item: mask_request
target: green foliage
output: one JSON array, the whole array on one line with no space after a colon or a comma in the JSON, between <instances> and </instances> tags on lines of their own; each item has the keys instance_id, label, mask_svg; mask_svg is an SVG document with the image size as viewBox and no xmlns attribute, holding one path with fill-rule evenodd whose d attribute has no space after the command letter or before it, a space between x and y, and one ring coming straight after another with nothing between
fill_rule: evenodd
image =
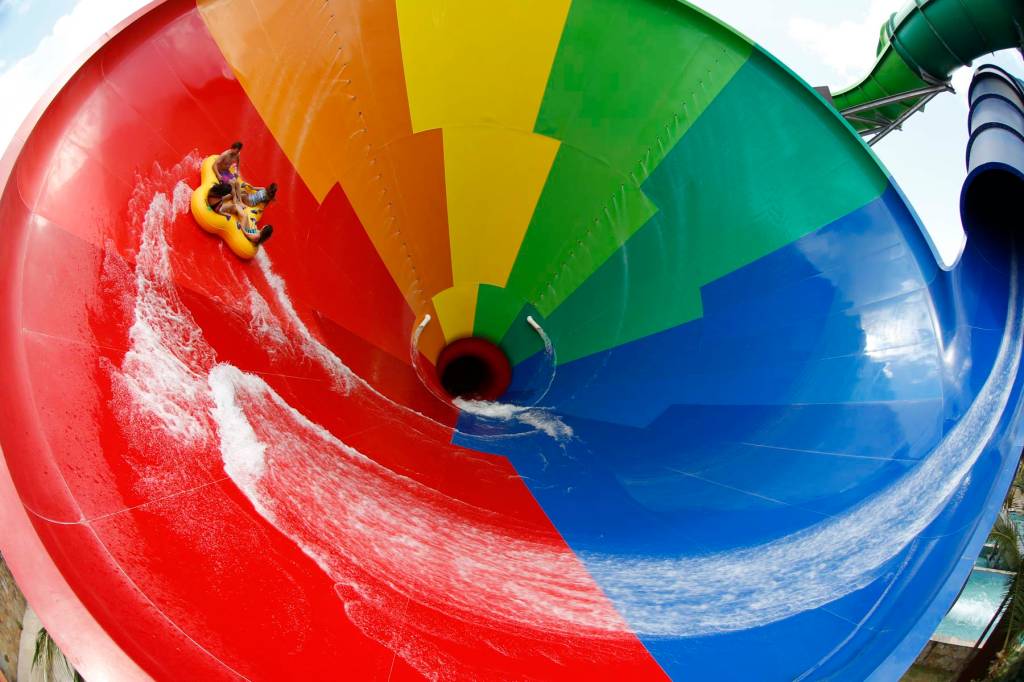
<instances>
[{"instance_id":1,"label":"green foliage","mask_svg":"<svg viewBox=\"0 0 1024 682\"><path fill-rule=\"evenodd\" d=\"M1024 681L1024 653L1019 649L1008 652L1003 651L993 663L986 678L986 682L1020 682Z\"/></svg>"},{"instance_id":2,"label":"green foliage","mask_svg":"<svg viewBox=\"0 0 1024 682\"><path fill-rule=\"evenodd\" d=\"M1004 618L1008 619L1007 636L1004 645L1004 652L1018 647L1024 628L1024 577L1021 572L1024 567L1024 553L1017 527L1011 519L1007 511L1002 510L993 528L990 538L994 543L1002 564L1009 570L1013 572L1013 576L1007 588L1008 599Z\"/></svg>"},{"instance_id":3,"label":"green foliage","mask_svg":"<svg viewBox=\"0 0 1024 682\"><path fill-rule=\"evenodd\" d=\"M85 682L81 675L76 671L60 650L45 628L41 628L36 636L34 653L32 661L32 669L40 671L43 682L52 682L60 670L64 670L75 682Z\"/></svg>"},{"instance_id":4,"label":"green foliage","mask_svg":"<svg viewBox=\"0 0 1024 682\"><path fill-rule=\"evenodd\" d=\"M1024 466L1019 466L1017 470L1012 484L1011 496L1013 492L1013 488L1024 492Z\"/></svg>"}]
</instances>

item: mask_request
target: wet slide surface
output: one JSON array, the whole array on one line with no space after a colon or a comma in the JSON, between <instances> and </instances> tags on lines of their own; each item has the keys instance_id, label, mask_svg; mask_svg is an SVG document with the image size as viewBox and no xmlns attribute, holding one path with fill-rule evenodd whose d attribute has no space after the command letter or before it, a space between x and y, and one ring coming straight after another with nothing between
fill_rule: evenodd
<instances>
[{"instance_id":1,"label":"wet slide surface","mask_svg":"<svg viewBox=\"0 0 1024 682\"><path fill-rule=\"evenodd\" d=\"M1024 306L1015 242L990 227L974 236L955 271L941 272L897 186L838 115L762 50L696 9L668 0L509 3L480 13L477 3L167 1L138 17L90 57L26 133L0 200L0 327L3 550L41 617L87 679L253 679L839 679L894 678L909 664L959 591L1008 486L1021 444L1016 435ZM266 215L276 233L252 262L241 261L188 214L200 160L242 139L245 177L281 187ZM454 403L442 395L432 367L444 345L470 335L497 343L513 363L512 385L498 404Z\"/></svg>"}]
</instances>

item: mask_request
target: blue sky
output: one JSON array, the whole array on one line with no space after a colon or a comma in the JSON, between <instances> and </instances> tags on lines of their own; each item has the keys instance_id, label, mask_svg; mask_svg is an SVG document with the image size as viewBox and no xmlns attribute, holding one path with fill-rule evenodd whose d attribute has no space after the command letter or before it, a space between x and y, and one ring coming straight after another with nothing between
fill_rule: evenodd
<instances>
[{"instance_id":1,"label":"blue sky","mask_svg":"<svg viewBox=\"0 0 1024 682\"><path fill-rule=\"evenodd\" d=\"M0 107L0 148L4 149L24 118L52 83L68 70L84 52L110 28L137 9L147 4L147 0L0 0L0 92L5 93L4 106Z\"/></svg>"},{"instance_id":2,"label":"blue sky","mask_svg":"<svg viewBox=\"0 0 1024 682\"><path fill-rule=\"evenodd\" d=\"M838 2L808 0L692 0L698 5L726 21L777 56L812 85L831 85L835 91L857 80L870 69L881 25L891 13L901 8L908 0L845 0ZM5 148L20 123L51 82L60 76L90 44L125 16L146 4L146 0L0 0L0 92L13 93L0 109L0 149ZM953 262L963 245L958 209L959 192L964 176L967 107L964 97L971 75L965 70L953 78L959 94L940 97L907 123L903 131L889 136L874 149L911 200L929 230L944 262ZM1018 75L1024 75L1024 65L1015 51L977 62L994 61Z\"/></svg>"},{"instance_id":3,"label":"blue sky","mask_svg":"<svg viewBox=\"0 0 1024 682\"><path fill-rule=\"evenodd\" d=\"M0 0L0 68L7 64L11 64L35 50L41 40L50 33L57 19L68 13L75 4L75 0Z\"/></svg>"},{"instance_id":4,"label":"blue sky","mask_svg":"<svg viewBox=\"0 0 1024 682\"><path fill-rule=\"evenodd\" d=\"M48 0L44 2L37 0L0 0L0 65L13 62L32 52L43 38L49 33L57 19L68 13L75 4L75 0Z\"/></svg>"}]
</instances>

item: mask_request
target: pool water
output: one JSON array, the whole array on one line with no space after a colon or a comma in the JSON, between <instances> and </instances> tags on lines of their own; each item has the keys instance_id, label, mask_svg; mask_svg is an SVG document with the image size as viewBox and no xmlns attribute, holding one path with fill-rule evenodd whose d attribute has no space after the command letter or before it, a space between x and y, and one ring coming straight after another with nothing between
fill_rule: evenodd
<instances>
[{"instance_id":1,"label":"pool water","mask_svg":"<svg viewBox=\"0 0 1024 682\"><path fill-rule=\"evenodd\" d=\"M1011 578L1008 573L976 568L972 573L962 593L957 601L936 630L935 635L947 639L952 638L973 646L981 636L1001 605Z\"/></svg>"},{"instance_id":2,"label":"pool water","mask_svg":"<svg viewBox=\"0 0 1024 682\"><path fill-rule=\"evenodd\" d=\"M978 556L975 562L975 567L995 569L1005 569L996 551L994 542L986 542Z\"/></svg>"}]
</instances>

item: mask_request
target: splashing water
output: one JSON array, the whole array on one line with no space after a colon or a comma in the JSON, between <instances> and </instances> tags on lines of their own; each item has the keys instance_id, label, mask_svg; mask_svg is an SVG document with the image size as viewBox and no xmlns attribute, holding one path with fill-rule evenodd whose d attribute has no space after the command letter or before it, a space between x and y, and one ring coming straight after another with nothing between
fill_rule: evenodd
<instances>
[{"instance_id":1,"label":"splashing water","mask_svg":"<svg viewBox=\"0 0 1024 682\"><path fill-rule=\"evenodd\" d=\"M332 378L335 389L346 393L351 389L355 374L335 355L315 338L297 313L287 293L286 285L281 277L274 272L270 258L265 249L259 249L255 259L265 279L274 293L276 301L284 312L291 327L298 333L301 346L307 355L319 362Z\"/></svg>"},{"instance_id":2,"label":"splashing water","mask_svg":"<svg viewBox=\"0 0 1024 682\"><path fill-rule=\"evenodd\" d=\"M249 333L272 355L276 355L284 351L291 350L291 343L279 319L274 315L266 299L254 288L248 291L249 310Z\"/></svg>"},{"instance_id":3,"label":"splashing water","mask_svg":"<svg viewBox=\"0 0 1024 682\"><path fill-rule=\"evenodd\" d=\"M331 577L353 623L426 674L439 664L458 671L458 662L445 658L437 641L481 642L488 631L560 633L588 642L616 642L633 635L683 637L748 629L813 609L864 587L936 517L990 441L1009 399L1021 359L1022 303L1014 264L1004 336L991 373L972 406L925 461L893 485L842 514L770 543L710 555L659 559L592 553L585 554L586 566L559 541L528 531L511 536L495 514L463 503L379 465L297 411L260 378L220 362L175 290L164 229L186 208L187 187L179 183L172 195L153 194L142 222L142 239L134 273L136 291L130 349L119 371L134 411L158 422L170 434L193 443L209 439L219 444L225 471L263 517L310 556ZM275 312L265 301L258 311L264 323L249 326L255 337L273 329L330 372L338 392L366 391L379 395L313 336L298 315L268 257L262 251L256 260L285 318L274 323ZM572 430L548 410L457 400L458 407L482 417L520 421L556 439L573 438ZM396 603L432 614L429 627L407 619L410 630L401 642L394 636Z\"/></svg>"},{"instance_id":4,"label":"splashing water","mask_svg":"<svg viewBox=\"0 0 1024 682\"><path fill-rule=\"evenodd\" d=\"M170 260L164 230L176 217L188 211L192 188L180 181L175 186L170 197L160 192L154 195L142 219L141 239L134 275L135 298L133 323L129 331L130 346L115 377L122 394L127 393L129 399L119 401L120 405L133 404L137 410L132 414L122 416L139 431L153 424L187 445L197 445L209 436L204 407L206 370L213 364L215 356L204 340L202 333L178 295L172 280Z\"/></svg>"},{"instance_id":5,"label":"splashing water","mask_svg":"<svg viewBox=\"0 0 1024 682\"><path fill-rule=\"evenodd\" d=\"M592 573L630 622L643 633L666 636L695 635L744 629L773 622L831 602L869 584L883 565L899 553L936 518L989 443L1009 401L1020 365L1024 325L1015 254L1013 258L1005 333L990 374L971 407L925 460L897 482L842 514L781 539L761 545L695 558L655 561L593 555L584 556Z\"/></svg>"},{"instance_id":6,"label":"splashing water","mask_svg":"<svg viewBox=\"0 0 1024 682\"><path fill-rule=\"evenodd\" d=\"M550 410L489 401L469 400L461 398L456 398L452 401L461 411L480 417L502 421L515 421L531 427L558 441L570 440L574 435L572 428L563 422Z\"/></svg>"}]
</instances>

